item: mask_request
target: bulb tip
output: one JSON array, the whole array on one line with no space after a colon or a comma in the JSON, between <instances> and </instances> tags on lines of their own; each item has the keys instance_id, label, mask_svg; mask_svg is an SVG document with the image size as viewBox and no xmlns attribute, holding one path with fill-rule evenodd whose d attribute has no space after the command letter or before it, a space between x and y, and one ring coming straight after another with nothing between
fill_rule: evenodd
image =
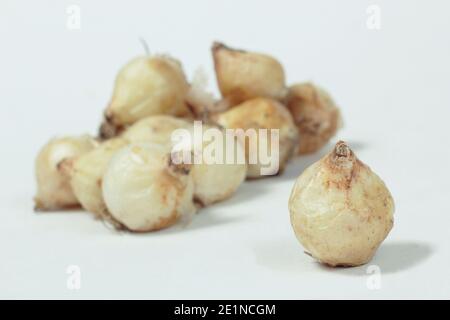
<instances>
[{"instance_id":1,"label":"bulb tip","mask_svg":"<svg viewBox=\"0 0 450 320\"><path fill-rule=\"evenodd\" d=\"M332 163L340 167L346 163L353 163L356 159L356 158L353 152L347 144L347 143L341 140L337 142L332 152L330 153L329 158Z\"/></svg>"},{"instance_id":2,"label":"bulb tip","mask_svg":"<svg viewBox=\"0 0 450 320\"><path fill-rule=\"evenodd\" d=\"M242 53L246 53L247 51L241 49L237 49L229 46L223 43L218 41L214 41L212 47L212 51L213 53L218 51L221 50L229 51L233 52Z\"/></svg>"},{"instance_id":3,"label":"bulb tip","mask_svg":"<svg viewBox=\"0 0 450 320\"><path fill-rule=\"evenodd\" d=\"M181 150L181 152L173 152L169 154L168 159L168 166L171 171L178 174L188 175L190 173L192 166L190 163L184 161L184 154Z\"/></svg>"},{"instance_id":4,"label":"bulb tip","mask_svg":"<svg viewBox=\"0 0 450 320\"><path fill-rule=\"evenodd\" d=\"M225 48L226 47L223 43L218 41L214 41L212 45L212 50L213 52L222 48Z\"/></svg>"},{"instance_id":5,"label":"bulb tip","mask_svg":"<svg viewBox=\"0 0 450 320\"><path fill-rule=\"evenodd\" d=\"M335 155L339 157L348 157L351 153L352 152L348 145L343 141L341 140L336 143L334 150Z\"/></svg>"}]
</instances>

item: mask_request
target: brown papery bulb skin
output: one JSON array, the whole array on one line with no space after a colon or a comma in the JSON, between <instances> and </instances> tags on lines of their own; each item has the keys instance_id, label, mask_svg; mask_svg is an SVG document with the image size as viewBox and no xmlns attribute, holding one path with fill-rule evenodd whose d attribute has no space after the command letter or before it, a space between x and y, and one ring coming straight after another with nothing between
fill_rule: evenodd
<instances>
[{"instance_id":1,"label":"brown papery bulb skin","mask_svg":"<svg viewBox=\"0 0 450 320\"><path fill-rule=\"evenodd\" d=\"M65 137L53 139L44 146L40 151L35 162L35 170L37 185L37 193L35 197L35 209L42 211L55 210L73 207L79 204L70 185L70 178L68 171L73 164L73 160L95 148L97 142L88 135L77 137Z\"/></svg>"},{"instance_id":2,"label":"brown papery bulb skin","mask_svg":"<svg viewBox=\"0 0 450 320\"><path fill-rule=\"evenodd\" d=\"M299 154L307 154L316 152L326 144L335 134L341 125L341 119L340 112L333 100L327 92L321 88L311 83L301 83L290 86L286 100L286 104L292 115L299 130L300 136Z\"/></svg>"},{"instance_id":3,"label":"brown papery bulb skin","mask_svg":"<svg viewBox=\"0 0 450 320\"><path fill-rule=\"evenodd\" d=\"M178 116L188 116L190 112L185 103L185 98L189 87L180 63L176 60L167 56L144 56L133 59L120 70L116 78L112 98L110 103L105 112L104 121L100 128L100 136L105 139L110 138L117 135L121 132L128 126L139 120L148 116L160 114L166 114Z\"/></svg>"},{"instance_id":4,"label":"brown papery bulb skin","mask_svg":"<svg viewBox=\"0 0 450 320\"><path fill-rule=\"evenodd\" d=\"M233 106L250 99L258 97L266 97L280 100L286 95L285 80L285 75L282 65L275 59L268 55L240 50L230 48L221 43L215 42L212 47L212 52L218 85L223 98L229 106Z\"/></svg>"},{"instance_id":5,"label":"brown papery bulb skin","mask_svg":"<svg viewBox=\"0 0 450 320\"><path fill-rule=\"evenodd\" d=\"M283 171L289 159L297 152L298 140L299 139L298 132L291 115L284 105L275 100L267 98L256 98L247 101L237 106L222 113L214 115L213 119L216 123L225 128L236 129L279 129L279 171L273 173L273 175ZM262 165L259 163L248 163L247 178L255 178L266 177L261 175L261 170ZM258 154L259 148L253 148L246 137L241 141L245 149L246 158L249 159L251 154ZM264 142L258 141L258 145Z\"/></svg>"},{"instance_id":6,"label":"brown papery bulb skin","mask_svg":"<svg viewBox=\"0 0 450 320\"><path fill-rule=\"evenodd\" d=\"M291 223L297 238L309 254L322 263L332 266L356 266L364 264L371 260L377 249L393 227L394 201L384 182L367 166L358 159L350 148L344 142L339 141L332 152L305 170L296 181L290 197L289 204Z\"/></svg>"}]
</instances>

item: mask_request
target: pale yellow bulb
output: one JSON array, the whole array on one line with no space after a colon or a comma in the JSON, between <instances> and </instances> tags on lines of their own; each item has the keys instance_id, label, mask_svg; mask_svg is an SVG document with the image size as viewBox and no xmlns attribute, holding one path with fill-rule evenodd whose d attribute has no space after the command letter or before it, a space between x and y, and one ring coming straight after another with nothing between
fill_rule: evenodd
<instances>
[{"instance_id":1,"label":"pale yellow bulb","mask_svg":"<svg viewBox=\"0 0 450 320\"><path fill-rule=\"evenodd\" d=\"M194 164L192 168L192 173L194 184L194 197L201 205L206 206L226 199L232 196L246 178L247 168L245 160L245 151L240 141L232 134L227 133L225 130L215 127L209 125L203 124L203 140L198 144L193 143L193 153L200 155L201 160L199 164Z\"/></svg>"},{"instance_id":2,"label":"pale yellow bulb","mask_svg":"<svg viewBox=\"0 0 450 320\"><path fill-rule=\"evenodd\" d=\"M94 214L96 217L108 220L110 216L106 208L103 197L101 187L104 173L110 160L117 151L128 144L127 140L120 138L114 138L104 142L95 149L78 158L74 163L71 173L71 178L70 182L75 195L84 209Z\"/></svg>"},{"instance_id":3,"label":"pale yellow bulb","mask_svg":"<svg viewBox=\"0 0 450 320\"><path fill-rule=\"evenodd\" d=\"M217 82L223 98L232 106L236 105L247 100L258 97L266 97L280 100L286 95L285 81L285 75L282 65L275 59L268 55L229 48L223 44L219 43L214 43L212 49Z\"/></svg>"},{"instance_id":4,"label":"pale yellow bulb","mask_svg":"<svg viewBox=\"0 0 450 320\"><path fill-rule=\"evenodd\" d=\"M73 192L69 182L70 178L67 171L72 164L74 159L88 152L94 148L96 143L89 135L77 137L66 137L53 139L40 150L35 162L35 171L37 183L37 193L35 197L35 206L37 210L54 210L76 206L79 203Z\"/></svg>"},{"instance_id":5,"label":"pale yellow bulb","mask_svg":"<svg viewBox=\"0 0 450 320\"><path fill-rule=\"evenodd\" d=\"M189 115L189 111L185 103L185 99L188 89L188 84L180 63L175 59L165 56L144 56L133 59L120 70L117 76L115 83L112 97L110 103L105 112L105 120L100 129L100 135L104 138L109 138L116 135L122 131L128 126L141 119L152 115L165 114L181 116Z\"/></svg>"},{"instance_id":6,"label":"pale yellow bulb","mask_svg":"<svg viewBox=\"0 0 450 320\"><path fill-rule=\"evenodd\" d=\"M192 175L194 182L194 196L197 202L204 206L223 200L229 197L234 193L245 178L246 174L246 168L244 151L240 142L234 136L227 136L225 130L202 123L198 120L195 124L202 128L199 132L194 133L194 124L190 121L165 115L147 117L139 121L127 129L124 133L122 137L133 143L156 143L167 147L167 152L174 151L180 141L176 140L175 130L184 129L189 138L178 150L184 150L190 154L196 153L200 154L201 161L195 164L193 155L190 159L192 166ZM236 160L232 159L234 162L226 163L227 154L231 155L231 151L235 154ZM218 152L222 156L211 156L216 148ZM245 160L243 162L237 161L240 157ZM213 136L208 136L208 132L213 134ZM194 140L199 139L200 144Z\"/></svg>"},{"instance_id":7,"label":"pale yellow bulb","mask_svg":"<svg viewBox=\"0 0 450 320\"><path fill-rule=\"evenodd\" d=\"M190 165L179 165L172 162L165 146L156 144L135 144L121 150L112 158L103 177L102 192L108 211L114 219L120 223L128 230L138 232L144 232L157 230L171 226L182 217L193 213L195 209L193 202L193 182L190 173Z\"/></svg>"},{"instance_id":8,"label":"pale yellow bulb","mask_svg":"<svg viewBox=\"0 0 450 320\"><path fill-rule=\"evenodd\" d=\"M341 120L340 111L328 93L323 89L311 83L302 83L294 85L289 88L289 92L286 99L286 104L292 115L299 130L300 137L299 154L306 154L315 152L324 146L335 134L341 125Z\"/></svg>"},{"instance_id":9,"label":"pale yellow bulb","mask_svg":"<svg viewBox=\"0 0 450 320\"><path fill-rule=\"evenodd\" d=\"M297 237L307 252L322 263L333 266L355 266L367 263L372 257L393 226L394 201L384 182L367 166L359 160L343 141L337 143L333 151L328 155L305 170L296 181L289 200L289 207L292 226Z\"/></svg>"},{"instance_id":10,"label":"pale yellow bulb","mask_svg":"<svg viewBox=\"0 0 450 320\"><path fill-rule=\"evenodd\" d=\"M279 165L270 175L277 174L282 171L293 154L295 154L298 146L298 131L294 123L291 115L284 105L272 99L264 98L257 98L247 101L231 109L219 114L214 115L214 119L217 123L225 128L246 130L249 129L267 129L268 135L257 135L256 144L250 142L247 135L242 141L248 162L247 178L256 178L263 177L261 170L264 166L259 156L261 145L267 150L271 149L270 129L279 129L279 149L276 156ZM259 161L252 163L249 161L253 155Z\"/></svg>"},{"instance_id":11,"label":"pale yellow bulb","mask_svg":"<svg viewBox=\"0 0 450 320\"><path fill-rule=\"evenodd\" d=\"M184 119L166 115L156 115L154 116L150 116L140 120L131 126L123 133L122 137L133 143L144 143L148 142L168 145L172 145L172 134L175 130L184 128L189 130L192 126L192 122Z\"/></svg>"}]
</instances>

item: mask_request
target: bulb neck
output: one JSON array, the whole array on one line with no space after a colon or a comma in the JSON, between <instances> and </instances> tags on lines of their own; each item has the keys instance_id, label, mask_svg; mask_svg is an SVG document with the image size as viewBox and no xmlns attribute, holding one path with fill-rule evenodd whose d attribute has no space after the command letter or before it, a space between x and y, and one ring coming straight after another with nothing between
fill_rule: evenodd
<instances>
[{"instance_id":1,"label":"bulb neck","mask_svg":"<svg viewBox=\"0 0 450 320\"><path fill-rule=\"evenodd\" d=\"M347 144L343 141L338 141L340 142L337 142L330 156L330 161L333 166L339 168L347 168L351 167L354 163L356 159L354 154L353 152Z\"/></svg>"}]
</instances>

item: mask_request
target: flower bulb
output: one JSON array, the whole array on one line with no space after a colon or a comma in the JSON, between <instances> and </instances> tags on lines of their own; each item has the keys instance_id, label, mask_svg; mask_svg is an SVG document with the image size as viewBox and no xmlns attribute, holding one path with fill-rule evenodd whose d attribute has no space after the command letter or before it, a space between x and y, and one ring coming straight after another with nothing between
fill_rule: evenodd
<instances>
[{"instance_id":1,"label":"flower bulb","mask_svg":"<svg viewBox=\"0 0 450 320\"><path fill-rule=\"evenodd\" d=\"M222 113L214 115L214 119L217 123L225 128L249 130L247 129L255 129L256 135L255 143L251 143L251 135L240 136L241 141L245 147L245 151L248 164L247 178L256 178L268 175L273 175L282 171L290 158L296 152L298 144L298 131L294 123L291 115L284 105L272 99L264 98L257 98L249 100ZM262 170L267 164L263 163L261 155L271 151L272 147L271 143L274 142L269 136L271 129L278 129L279 134L277 138L278 148L273 147L274 154L271 154L271 162L276 161L279 165L271 167L269 171ZM258 129L266 129L267 133L261 131Z\"/></svg>"},{"instance_id":2,"label":"flower bulb","mask_svg":"<svg viewBox=\"0 0 450 320\"><path fill-rule=\"evenodd\" d=\"M198 69L195 73L191 82L188 92L186 96L186 102L194 116L199 119L206 117L209 113L218 111L222 111L221 106L216 99L212 93L207 90L208 83L208 79L206 74L203 69Z\"/></svg>"},{"instance_id":3,"label":"flower bulb","mask_svg":"<svg viewBox=\"0 0 450 320\"><path fill-rule=\"evenodd\" d=\"M127 140L120 138L114 138L104 142L99 146L93 150L81 156L76 160L70 173L71 178L70 181L72 188L76 197L84 209L92 213L98 218L102 218L111 221L110 216L105 205L101 189L103 176L109 162L114 154L121 148L128 144Z\"/></svg>"},{"instance_id":4,"label":"flower bulb","mask_svg":"<svg viewBox=\"0 0 450 320\"><path fill-rule=\"evenodd\" d=\"M37 193L35 197L35 206L37 210L54 210L76 206L78 202L72 190L67 173L67 167L70 166L73 159L78 157L89 151L95 147L96 143L91 137L85 135L78 137L66 137L53 139L42 148L37 157L35 163L35 171L37 183Z\"/></svg>"},{"instance_id":5,"label":"flower bulb","mask_svg":"<svg viewBox=\"0 0 450 320\"><path fill-rule=\"evenodd\" d=\"M286 95L285 81L285 74L282 66L277 60L270 56L263 54L233 49L226 46L220 43L213 43L212 52L218 85L223 98L232 106L236 105L247 100L258 97L266 97L280 100Z\"/></svg>"},{"instance_id":6,"label":"flower bulb","mask_svg":"<svg viewBox=\"0 0 450 320\"><path fill-rule=\"evenodd\" d=\"M143 118L151 115L166 114L181 116L189 114L189 111L185 103L185 97L188 89L188 85L180 63L176 60L167 56L145 56L133 59L120 70L116 79L111 101L105 112L105 120L100 129L100 136L104 138L109 138L118 134L126 127Z\"/></svg>"},{"instance_id":7,"label":"flower bulb","mask_svg":"<svg viewBox=\"0 0 450 320\"><path fill-rule=\"evenodd\" d=\"M190 166L183 164L175 164L164 145L150 144L135 144L125 148L117 153L112 159L103 177L102 190L104 199L109 212L113 218L130 231L141 232L153 231L168 227L175 223L180 217L191 214L195 209L193 202L193 182L190 173Z\"/></svg>"},{"instance_id":8,"label":"flower bulb","mask_svg":"<svg viewBox=\"0 0 450 320\"><path fill-rule=\"evenodd\" d=\"M323 263L332 266L355 266L367 263L372 257L379 246L389 233L393 225L394 201L389 191L383 182L368 166L361 162L344 142L340 141L336 145L331 153L312 165L301 174L296 181L290 197L289 204L291 223L297 238L311 256Z\"/></svg>"},{"instance_id":9,"label":"flower bulb","mask_svg":"<svg viewBox=\"0 0 450 320\"><path fill-rule=\"evenodd\" d=\"M203 139L199 144L193 143L193 154L201 155L199 163L195 163L192 168L192 175L194 183L194 197L197 202L204 206L224 200L232 196L245 179L247 170L245 159L245 152L241 142L237 139L235 135L227 133L226 131L219 128L204 124L202 125Z\"/></svg>"}]
</instances>

